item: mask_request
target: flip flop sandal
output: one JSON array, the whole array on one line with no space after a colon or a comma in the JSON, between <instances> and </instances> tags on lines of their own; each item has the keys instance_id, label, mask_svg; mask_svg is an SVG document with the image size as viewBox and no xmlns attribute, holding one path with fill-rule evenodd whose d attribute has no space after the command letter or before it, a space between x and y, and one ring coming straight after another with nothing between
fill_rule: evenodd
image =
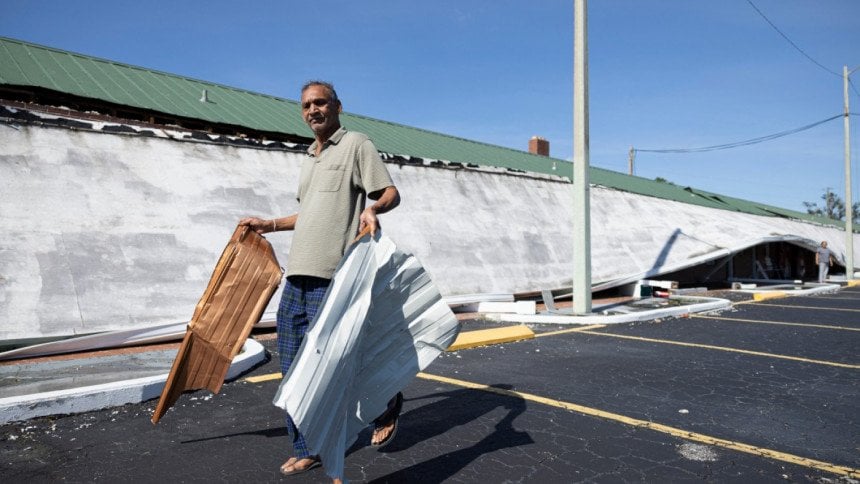
<instances>
[{"instance_id":1,"label":"flip flop sandal","mask_svg":"<svg viewBox=\"0 0 860 484\"><path fill-rule=\"evenodd\" d=\"M293 471L285 471L282 466L280 470L281 474L285 476L292 476L299 475L321 466L321 460L317 457L308 457L314 461L305 467L300 469L294 467ZM298 459L297 462L301 460L303 459Z\"/></svg>"},{"instance_id":2,"label":"flip flop sandal","mask_svg":"<svg viewBox=\"0 0 860 484\"><path fill-rule=\"evenodd\" d=\"M397 433L399 417L402 409L403 400L403 396L401 392L398 392L396 396L394 405L386 410L383 414L374 421L374 433L382 428L393 424L393 428L390 434L382 441L375 443L371 442L371 446L378 448L384 447L392 441Z\"/></svg>"}]
</instances>

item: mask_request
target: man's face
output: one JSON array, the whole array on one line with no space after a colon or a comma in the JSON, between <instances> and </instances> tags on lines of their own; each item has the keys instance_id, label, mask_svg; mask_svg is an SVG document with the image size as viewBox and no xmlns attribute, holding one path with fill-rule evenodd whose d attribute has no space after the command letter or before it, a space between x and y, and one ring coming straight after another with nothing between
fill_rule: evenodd
<instances>
[{"instance_id":1,"label":"man's face","mask_svg":"<svg viewBox=\"0 0 860 484\"><path fill-rule=\"evenodd\" d=\"M827 242L821 242L821 246L822 248L826 248L827 246Z\"/></svg>"},{"instance_id":2,"label":"man's face","mask_svg":"<svg viewBox=\"0 0 860 484\"><path fill-rule=\"evenodd\" d=\"M340 103L332 100L330 91L325 87L318 85L311 85L302 94L301 100L302 116L307 125L313 130L316 135L330 136L340 126L339 119L339 114L341 111L341 107Z\"/></svg>"}]
</instances>

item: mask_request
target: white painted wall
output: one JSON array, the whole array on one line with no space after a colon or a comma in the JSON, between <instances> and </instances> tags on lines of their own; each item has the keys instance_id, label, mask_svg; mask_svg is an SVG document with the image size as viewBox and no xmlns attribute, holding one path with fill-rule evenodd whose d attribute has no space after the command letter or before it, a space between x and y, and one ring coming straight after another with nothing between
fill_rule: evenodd
<instances>
[{"instance_id":1,"label":"white painted wall","mask_svg":"<svg viewBox=\"0 0 860 484\"><path fill-rule=\"evenodd\" d=\"M0 125L0 340L76 334L188 320L205 287L212 270L238 219L246 215L283 216L294 212L300 154L144 137L24 125L17 128ZM482 171L390 164L389 169L404 198L400 208L381 217L384 231L402 247L421 259L444 295L484 292L512 292L569 286L571 278L571 184L553 179ZM799 236L812 247L825 238L838 255L844 252L843 232L802 222L716 210L596 187L592 189L593 276L595 284L672 271L691 263L697 257L716 257L720 248L744 248L769 237ZM269 236L284 266L291 237L289 232ZM277 308L277 293L269 309Z\"/></svg>"}]
</instances>

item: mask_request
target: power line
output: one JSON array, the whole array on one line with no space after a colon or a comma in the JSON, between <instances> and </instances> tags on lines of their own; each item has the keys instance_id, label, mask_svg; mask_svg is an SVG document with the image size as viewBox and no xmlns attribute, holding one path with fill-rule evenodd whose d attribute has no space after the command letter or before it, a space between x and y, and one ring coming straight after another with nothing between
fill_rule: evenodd
<instances>
[{"instance_id":1,"label":"power line","mask_svg":"<svg viewBox=\"0 0 860 484\"><path fill-rule=\"evenodd\" d=\"M843 75L828 68L817 61L809 55L797 45L772 22L751 0L746 0L760 16L775 30L791 45L799 52L816 65L827 72L841 78L843 77ZM855 94L860 98L860 93L850 78L848 82Z\"/></svg>"},{"instance_id":2,"label":"power line","mask_svg":"<svg viewBox=\"0 0 860 484\"><path fill-rule=\"evenodd\" d=\"M812 62L827 72L841 78L844 75L827 68L809 55L798 46L785 34L771 21L763 13L751 0L746 0L765 21L785 39L791 45L803 55ZM860 98L860 93L850 78L848 82L855 94Z\"/></svg>"},{"instance_id":3,"label":"power line","mask_svg":"<svg viewBox=\"0 0 860 484\"><path fill-rule=\"evenodd\" d=\"M860 92L858 92L857 88L851 79L849 78L848 82L855 94L859 97L860 97Z\"/></svg>"},{"instance_id":4,"label":"power line","mask_svg":"<svg viewBox=\"0 0 860 484\"><path fill-rule=\"evenodd\" d=\"M771 21L751 0L746 0L766 22L775 30L791 45L799 52L812 62L827 72L841 78L843 75L829 69L814 59L798 46Z\"/></svg>"},{"instance_id":5,"label":"power line","mask_svg":"<svg viewBox=\"0 0 860 484\"><path fill-rule=\"evenodd\" d=\"M638 149L634 148L634 152L667 153L695 153L722 150L755 144L779 138L804 131L844 116L844 113L836 115L808 125L768 135L741 141L697 148L657 149Z\"/></svg>"}]
</instances>

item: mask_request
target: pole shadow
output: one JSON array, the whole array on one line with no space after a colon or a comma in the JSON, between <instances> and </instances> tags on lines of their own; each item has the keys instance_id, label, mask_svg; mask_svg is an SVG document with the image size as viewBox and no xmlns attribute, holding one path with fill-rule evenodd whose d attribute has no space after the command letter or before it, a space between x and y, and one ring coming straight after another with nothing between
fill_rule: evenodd
<instances>
[{"instance_id":1,"label":"pole shadow","mask_svg":"<svg viewBox=\"0 0 860 484\"><path fill-rule=\"evenodd\" d=\"M675 229L675 230L666 242L654 262L654 263L648 273L654 273L660 269L664 265L673 246L679 237L682 233L681 229Z\"/></svg>"},{"instance_id":2,"label":"pole shadow","mask_svg":"<svg viewBox=\"0 0 860 484\"><path fill-rule=\"evenodd\" d=\"M203 442L215 440L228 439L232 437L243 436L261 436L267 438L271 438L288 437L288 432L285 426L279 426L281 427L276 427L244 432L239 432L201 438L184 440L180 441L180 444L187 444Z\"/></svg>"}]
</instances>

